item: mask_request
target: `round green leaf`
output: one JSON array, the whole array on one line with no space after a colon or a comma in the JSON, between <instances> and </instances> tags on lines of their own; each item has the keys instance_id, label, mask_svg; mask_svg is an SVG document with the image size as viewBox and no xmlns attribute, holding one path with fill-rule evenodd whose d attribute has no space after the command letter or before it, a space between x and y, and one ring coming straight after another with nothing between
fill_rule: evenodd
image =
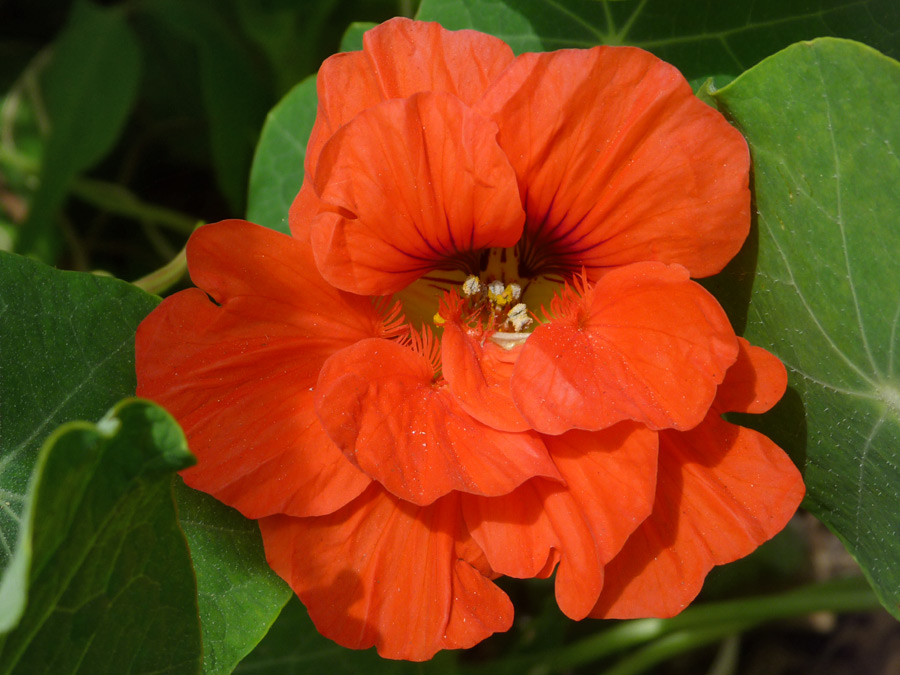
<instances>
[{"instance_id":1,"label":"round green leaf","mask_svg":"<svg viewBox=\"0 0 900 675\"><path fill-rule=\"evenodd\" d=\"M12 581L6 582L7 567L16 551L28 485L39 449L48 435L62 423L79 419L98 420L116 401L135 392L134 353L134 332L139 322L160 300L120 280L88 274L60 271L20 256L0 252L0 326L3 347L0 351L0 535L0 571L4 571L4 589L17 587ZM0 613L0 626L15 615L7 604Z\"/></svg>"},{"instance_id":2,"label":"round green leaf","mask_svg":"<svg viewBox=\"0 0 900 675\"><path fill-rule=\"evenodd\" d=\"M148 402L132 399L118 405L98 423L72 422L60 427L42 446L23 517L23 535L32 554L24 579L28 589L28 602L19 624L0 640L0 673L111 673L148 672L197 673L201 662L200 628L195 604L196 588L186 541L178 525L172 494L172 473L194 463L180 429L166 411Z\"/></svg>"},{"instance_id":3,"label":"round green leaf","mask_svg":"<svg viewBox=\"0 0 900 675\"><path fill-rule=\"evenodd\" d=\"M750 258L758 245L758 267L754 278L749 272L750 298L745 337L773 351L789 368L791 390L778 418L790 435L781 440L805 465L808 507L840 537L860 564L886 608L900 619L900 500L900 332L900 152L900 64L863 45L833 38L795 45L756 66L715 94L715 99L746 136L752 150L759 241L749 243Z\"/></svg>"},{"instance_id":4,"label":"round green leaf","mask_svg":"<svg viewBox=\"0 0 900 675\"><path fill-rule=\"evenodd\" d=\"M423 0L417 18L438 21L450 29L472 28L493 34L507 41L516 52L554 50L563 48L626 44L642 47L675 65L690 79L718 73L738 74L758 61L795 41L830 35L861 40L896 57L900 55L900 45L896 38L900 28L900 6L893 0L822 0L815 2L698 2L694 0L629 0L610 2L586 0Z\"/></svg>"},{"instance_id":5,"label":"round green leaf","mask_svg":"<svg viewBox=\"0 0 900 675\"><path fill-rule=\"evenodd\" d=\"M247 217L249 221L289 234L288 213L291 204L303 181L303 166L307 142L315 119L317 104L315 77L311 76L292 89L269 114L264 125L251 170Z\"/></svg>"},{"instance_id":6,"label":"round green leaf","mask_svg":"<svg viewBox=\"0 0 900 675\"><path fill-rule=\"evenodd\" d=\"M178 479L175 490L181 526L187 538L195 568L204 648L203 673L207 675L231 673L240 660L249 653L266 634L291 595L291 590L271 569L266 562L260 534L257 524L205 494L188 488Z\"/></svg>"}]
</instances>

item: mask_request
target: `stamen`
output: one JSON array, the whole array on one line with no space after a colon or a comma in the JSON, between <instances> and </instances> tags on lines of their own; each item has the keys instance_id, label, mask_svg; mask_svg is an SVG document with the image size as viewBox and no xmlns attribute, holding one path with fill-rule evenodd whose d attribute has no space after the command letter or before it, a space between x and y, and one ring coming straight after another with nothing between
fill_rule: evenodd
<instances>
[{"instance_id":1,"label":"stamen","mask_svg":"<svg viewBox=\"0 0 900 675\"><path fill-rule=\"evenodd\" d=\"M454 289L447 293L441 299L438 312L433 316L433 321L436 326L442 326L450 321L466 327L467 331L478 339L499 337L494 341L508 349L525 341L529 334L524 331L534 322L526 305L515 301L522 297L522 286L514 282L508 284L496 279L486 284L472 274L462 285L463 298Z\"/></svg>"},{"instance_id":2,"label":"stamen","mask_svg":"<svg viewBox=\"0 0 900 675\"><path fill-rule=\"evenodd\" d=\"M407 336L400 338L399 343L406 346L427 359L432 369L433 375L432 381L436 383L441 379L441 346L440 341L436 339L429 326L422 326L421 332L410 330Z\"/></svg>"},{"instance_id":3,"label":"stamen","mask_svg":"<svg viewBox=\"0 0 900 675\"><path fill-rule=\"evenodd\" d=\"M400 338L409 333L410 327L402 311L402 302L396 301L388 309L389 297L383 296L374 300L376 311L382 315L381 321L377 327L377 336L386 339Z\"/></svg>"},{"instance_id":4,"label":"stamen","mask_svg":"<svg viewBox=\"0 0 900 675\"><path fill-rule=\"evenodd\" d=\"M588 280L586 271L583 267L581 273L573 275L570 280L566 281L563 288L551 301L549 313L543 305L541 309L546 321L552 318L555 321L567 321L578 323L582 320L583 313L590 304L590 295L594 288Z\"/></svg>"}]
</instances>

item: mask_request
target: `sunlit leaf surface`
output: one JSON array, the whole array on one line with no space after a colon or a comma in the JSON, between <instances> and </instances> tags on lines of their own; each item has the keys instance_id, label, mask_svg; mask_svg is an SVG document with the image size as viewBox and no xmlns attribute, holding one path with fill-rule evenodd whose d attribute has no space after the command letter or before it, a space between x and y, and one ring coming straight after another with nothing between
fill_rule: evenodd
<instances>
[{"instance_id":1,"label":"sunlit leaf surface","mask_svg":"<svg viewBox=\"0 0 900 675\"><path fill-rule=\"evenodd\" d=\"M199 606L204 648L203 673L207 675L230 673L241 659L264 637L291 594L290 589L267 565L257 524L205 494L188 488L179 479L175 490L179 512L179 520L187 538L196 571Z\"/></svg>"},{"instance_id":2,"label":"sunlit leaf surface","mask_svg":"<svg viewBox=\"0 0 900 675\"><path fill-rule=\"evenodd\" d=\"M72 422L61 427L43 444L23 515L23 536L27 536L31 557L22 580L28 587L28 602L19 624L0 640L0 673L116 673L139 672L196 673L201 663L200 626L194 606L196 587L185 538L178 525L172 493L172 473L193 463L180 428L164 410L148 402L132 399L119 404L98 423Z\"/></svg>"},{"instance_id":3,"label":"sunlit leaf surface","mask_svg":"<svg viewBox=\"0 0 900 675\"><path fill-rule=\"evenodd\" d=\"M900 64L858 43L828 39L793 46L760 64L714 95L749 140L753 157L758 228L758 267L752 282L746 337L774 352L788 365L791 389L779 420L783 442L805 466L809 508L838 535L861 565L887 609L900 618L900 500L900 265L896 262L900 246L900 142Z\"/></svg>"},{"instance_id":4,"label":"sunlit leaf surface","mask_svg":"<svg viewBox=\"0 0 900 675\"><path fill-rule=\"evenodd\" d=\"M140 321L160 300L120 280L74 272L62 272L19 256L0 252L0 322L2 326L2 348L0 352L0 536L0 570L6 568L16 550L29 479L41 444L58 425L71 420L98 420L116 401L135 392L134 331Z\"/></svg>"}]
</instances>

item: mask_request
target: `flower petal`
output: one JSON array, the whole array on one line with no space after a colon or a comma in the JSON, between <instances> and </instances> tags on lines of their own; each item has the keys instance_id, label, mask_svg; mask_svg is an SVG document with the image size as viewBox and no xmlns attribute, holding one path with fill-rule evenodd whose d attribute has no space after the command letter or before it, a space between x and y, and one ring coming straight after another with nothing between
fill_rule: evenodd
<instances>
[{"instance_id":1,"label":"flower petal","mask_svg":"<svg viewBox=\"0 0 900 675\"><path fill-rule=\"evenodd\" d=\"M727 372L724 380L719 387L715 401L715 408L721 412L738 412L760 414L769 410L782 398L787 386L787 374L784 366L779 359L762 348L751 345L744 338L738 337L739 350L737 359Z\"/></svg>"},{"instance_id":2,"label":"flower petal","mask_svg":"<svg viewBox=\"0 0 900 675\"><path fill-rule=\"evenodd\" d=\"M502 431L523 431L530 428L514 404L510 389L510 379L515 362L522 348L518 347L508 350L488 340L482 343L469 334L457 322L449 321L444 325L442 340L442 371L452 392L462 408L480 422Z\"/></svg>"},{"instance_id":3,"label":"flower petal","mask_svg":"<svg viewBox=\"0 0 900 675\"><path fill-rule=\"evenodd\" d=\"M394 18L371 29L364 34L362 51L338 54L324 60L317 77L318 107L316 120L306 152L306 174L314 177L319 153L330 136L365 109L392 98L405 98L422 91L432 91L452 94L467 104L472 105L513 59L512 50L500 39L472 30L448 31L436 23L412 21L404 18Z\"/></svg>"},{"instance_id":4,"label":"flower petal","mask_svg":"<svg viewBox=\"0 0 900 675\"><path fill-rule=\"evenodd\" d=\"M702 421L728 368L738 355L736 339L724 311L707 291L689 279L685 268L650 262L638 263L610 271L578 298L572 291L560 304L557 318L538 327L525 344L515 366L511 382L513 398L524 418L540 433L558 434L572 428L600 430L624 419L633 419L654 429L667 428L688 429Z\"/></svg>"},{"instance_id":5,"label":"flower petal","mask_svg":"<svg viewBox=\"0 0 900 675\"><path fill-rule=\"evenodd\" d=\"M509 495L497 498L463 497L463 511L472 536L484 551L492 569L506 575L523 578L548 575L557 558L556 595L561 610L573 619L583 619L595 604L603 585L603 566L617 554L629 536L651 512L656 478L657 434L637 424L625 422L600 432L573 431L544 439L567 485L562 486L540 479L531 480Z\"/></svg>"},{"instance_id":6,"label":"flower petal","mask_svg":"<svg viewBox=\"0 0 900 675\"><path fill-rule=\"evenodd\" d=\"M515 168L527 215L526 229L532 266L555 264L576 273L584 265L592 279L594 270L647 260L683 264L696 278L716 273L738 252L749 230L749 155L745 140L719 113L693 96L691 88L677 70L645 51L629 47L600 47L589 50L568 50L537 54L521 54L487 93L476 109L499 123L499 142Z\"/></svg>"},{"instance_id":7,"label":"flower petal","mask_svg":"<svg viewBox=\"0 0 900 675\"><path fill-rule=\"evenodd\" d=\"M507 596L459 556L454 543L464 536L458 498L455 494L426 507L417 507L401 501L374 484L358 499L333 515L315 518L270 517L259 521L270 566L288 582L304 603L320 633L346 647L361 649L376 646L381 657L419 661L430 659L438 649L468 647L511 625L513 608Z\"/></svg>"},{"instance_id":8,"label":"flower petal","mask_svg":"<svg viewBox=\"0 0 900 675\"><path fill-rule=\"evenodd\" d=\"M658 483L653 513L629 539L622 551L607 566L606 584L591 617L603 618L669 617L679 613L699 593L704 579L712 566L727 563L747 555L782 529L795 511L804 495L804 486L799 472L784 452L766 437L752 430L723 422L714 411L700 426L688 432L660 431Z\"/></svg>"},{"instance_id":9,"label":"flower petal","mask_svg":"<svg viewBox=\"0 0 900 675\"><path fill-rule=\"evenodd\" d=\"M187 248L192 278L215 297L217 305L200 289L188 289L165 300L138 328L136 342L137 394L163 404L181 423L199 463L182 473L187 484L207 492L253 518L280 512L296 515L318 515L334 511L359 495L371 481L350 463L324 433L313 410L313 387L324 359L353 341L377 334L378 317L369 300L347 295L327 286L316 273L308 247L286 236L243 222L233 221L204 226L193 235Z\"/></svg>"},{"instance_id":10,"label":"flower petal","mask_svg":"<svg viewBox=\"0 0 900 675\"><path fill-rule=\"evenodd\" d=\"M362 341L335 354L322 368L316 391L316 410L329 436L355 464L397 496L415 504L426 505L453 490L483 495L506 494L533 476L559 477L543 444L535 434L499 431L480 423L464 412L447 388L433 385L433 368L425 357L393 341L372 339Z\"/></svg>"},{"instance_id":11,"label":"flower petal","mask_svg":"<svg viewBox=\"0 0 900 675\"><path fill-rule=\"evenodd\" d=\"M383 295L398 291L431 269L476 266L478 249L512 246L520 237L524 220L514 175L505 155L496 143L496 125L472 113L459 99L447 94L421 93L406 99L389 100L361 113L335 133L321 151L314 186L321 203L320 211L311 224L311 240L320 272L333 285L354 293Z\"/></svg>"}]
</instances>

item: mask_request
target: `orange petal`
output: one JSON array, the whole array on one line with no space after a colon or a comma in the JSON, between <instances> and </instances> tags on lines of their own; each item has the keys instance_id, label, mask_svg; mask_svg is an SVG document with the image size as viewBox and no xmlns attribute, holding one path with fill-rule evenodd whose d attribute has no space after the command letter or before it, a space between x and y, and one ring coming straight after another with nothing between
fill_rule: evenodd
<instances>
[{"instance_id":1,"label":"orange petal","mask_svg":"<svg viewBox=\"0 0 900 675\"><path fill-rule=\"evenodd\" d=\"M544 507L545 496L548 491L542 480L536 479L527 482L508 495L488 498L465 495L461 496L466 522L474 540L484 551L491 569L503 575L519 578L533 578L544 568L552 551L561 548L560 536L555 530L548 511ZM576 536L571 538L576 541L581 530L575 529L580 522L572 520Z\"/></svg>"},{"instance_id":2,"label":"orange petal","mask_svg":"<svg viewBox=\"0 0 900 675\"><path fill-rule=\"evenodd\" d=\"M519 239L524 221L514 175L508 161L495 141L496 125L472 113L459 99L447 94L422 93L406 99L389 100L361 113L332 136L320 155L314 186L323 208L311 223L311 240L320 272L335 286L354 293L383 295L396 292L432 269L476 266L478 249L511 246Z\"/></svg>"},{"instance_id":3,"label":"orange petal","mask_svg":"<svg viewBox=\"0 0 900 675\"><path fill-rule=\"evenodd\" d=\"M751 345L744 338L738 337L739 350L737 360L728 370L724 380L718 389L714 405L721 412L739 412L760 414L769 410L782 398L787 386L787 374L784 366L779 359L762 348Z\"/></svg>"},{"instance_id":4,"label":"orange petal","mask_svg":"<svg viewBox=\"0 0 900 675\"><path fill-rule=\"evenodd\" d=\"M749 230L749 154L745 140L719 113L694 97L690 87L677 70L645 51L629 47L602 47L520 55L488 92L476 108L499 123L499 142L515 168L527 213L526 238L535 254L527 266L556 265L575 273L584 266L590 271L646 260L683 264L696 278L716 273L738 252Z\"/></svg>"},{"instance_id":5,"label":"orange petal","mask_svg":"<svg viewBox=\"0 0 900 675\"><path fill-rule=\"evenodd\" d=\"M289 583L306 606L320 633L344 646L360 649L376 646L381 657L419 661L430 659L438 650L470 647L495 632L508 630L512 621L513 608L507 596L459 556L454 543L464 536L458 499L455 494L423 508L401 501L374 485L358 499L333 515L316 518L269 517L260 521L267 558L273 569Z\"/></svg>"},{"instance_id":6,"label":"orange petal","mask_svg":"<svg viewBox=\"0 0 900 675\"><path fill-rule=\"evenodd\" d=\"M444 326L442 338L442 372L452 392L462 408L480 422L502 431L523 431L530 428L514 404L510 389L510 379L515 361L520 351L520 347L507 350L488 340L482 343L469 334L456 322L448 321Z\"/></svg>"},{"instance_id":7,"label":"orange petal","mask_svg":"<svg viewBox=\"0 0 900 675\"><path fill-rule=\"evenodd\" d=\"M286 236L246 223L235 221L205 226L194 234L187 249L193 279L216 298L217 306L202 290L190 289L166 299L138 328L136 342L137 393L165 406L183 427L199 464L183 473L186 484L209 493L253 518L280 512L296 515L318 515L332 512L360 494L370 482L326 436L314 412L312 391L322 364L335 351L376 331L378 318L368 300L344 294L327 286L315 272L309 248Z\"/></svg>"},{"instance_id":8,"label":"orange petal","mask_svg":"<svg viewBox=\"0 0 900 675\"><path fill-rule=\"evenodd\" d=\"M436 23L418 22L403 18L394 18L366 32L363 39L363 51L338 54L324 60L317 77L318 112L306 153L306 174L314 177L319 153L330 136L362 111L384 100L408 97L418 92L429 91L448 93L471 105L480 97L489 85L513 59L512 50L500 39L472 30L448 31Z\"/></svg>"},{"instance_id":9,"label":"orange petal","mask_svg":"<svg viewBox=\"0 0 900 675\"><path fill-rule=\"evenodd\" d=\"M288 217L290 230L292 236L304 242L309 242L311 225L312 220L318 212L321 204L313 189L311 180L304 180L300 190L290 205Z\"/></svg>"},{"instance_id":10,"label":"orange petal","mask_svg":"<svg viewBox=\"0 0 900 675\"><path fill-rule=\"evenodd\" d=\"M634 423L626 422L600 432L571 431L564 435L544 439L567 485L563 487L541 479L531 480L509 495L496 498L463 497L463 510L473 537L485 552L491 568L501 574L523 578L548 575L556 559L560 564L556 576L556 597L561 610L573 619L583 619L595 604L603 585L603 566L617 554L629 536L651 512L656 478L657 434Z\"/></svg>"},{"instance_id":11,"label":"orange petal","mask_svg":"<svg viewBox=\"0 0 900 675\"><path fill-rule=\"evenodd\" d=\"M704 579L712 566L727 563L747 555L782 529L794 513L804 495L804 486L799 472L784 452L766 437L752 430L727 423L712 413L701 425L688 432L660 431L658 483L653 513L629 539L622 551L607 566L606 584L591 617L607 618L670 617L682 611L700 591Z\"/></svg>"},{"instance_id":12,"label":"orange petal","mask_svg":"<svg viewBox=\"0 0 900 675\"><path fill-rule=\"evenodd\" d=\"M328 339L340 343L333 351L364 337L376 336L381 318L369 299L342 292L326 282L316 270L309 243L245 221L229 220L201 227L191 237L187 246L187 260L192 281L221 305L236 298L255 298L259 315L277 319L279 323L296 328L294 335L315 340Z\"/></svg>"},{"instance_id":13,"label":"orange petal","mask_svg":"<svg viewBox=\"0 0 900 675\"><path fill-rule=\"evenodd\" d=\"M650 262L638 263L610 271L578 298L571 290L559 304L556 319L537 328L525 344L512 373L512 395L523 417L540 433L558 434L572 428L595 430L605 428L621 420L632 419L655 429L666 428L689 429L702 421L727 370L737 356L737 342L726 315L712 295L690 279L685 268Z\"/></svg>"},{"instance_id":14,"label":"orange petal","mask_svg":"<svg viewBox=\"0 0 900 675\"><path fill-rule=\"evenodd\" d=\"M316 410L328 434L352 461L396 496L416 504L425 505L453 490L483 495L506 494L533 476L559 476L543 444L535 434L499 431L478 422L462 409L447 388L433 384L433 368L425 357L395 342L370 338L336 353L322 368L316 391Z\"/></svg>"}]
</instances>

